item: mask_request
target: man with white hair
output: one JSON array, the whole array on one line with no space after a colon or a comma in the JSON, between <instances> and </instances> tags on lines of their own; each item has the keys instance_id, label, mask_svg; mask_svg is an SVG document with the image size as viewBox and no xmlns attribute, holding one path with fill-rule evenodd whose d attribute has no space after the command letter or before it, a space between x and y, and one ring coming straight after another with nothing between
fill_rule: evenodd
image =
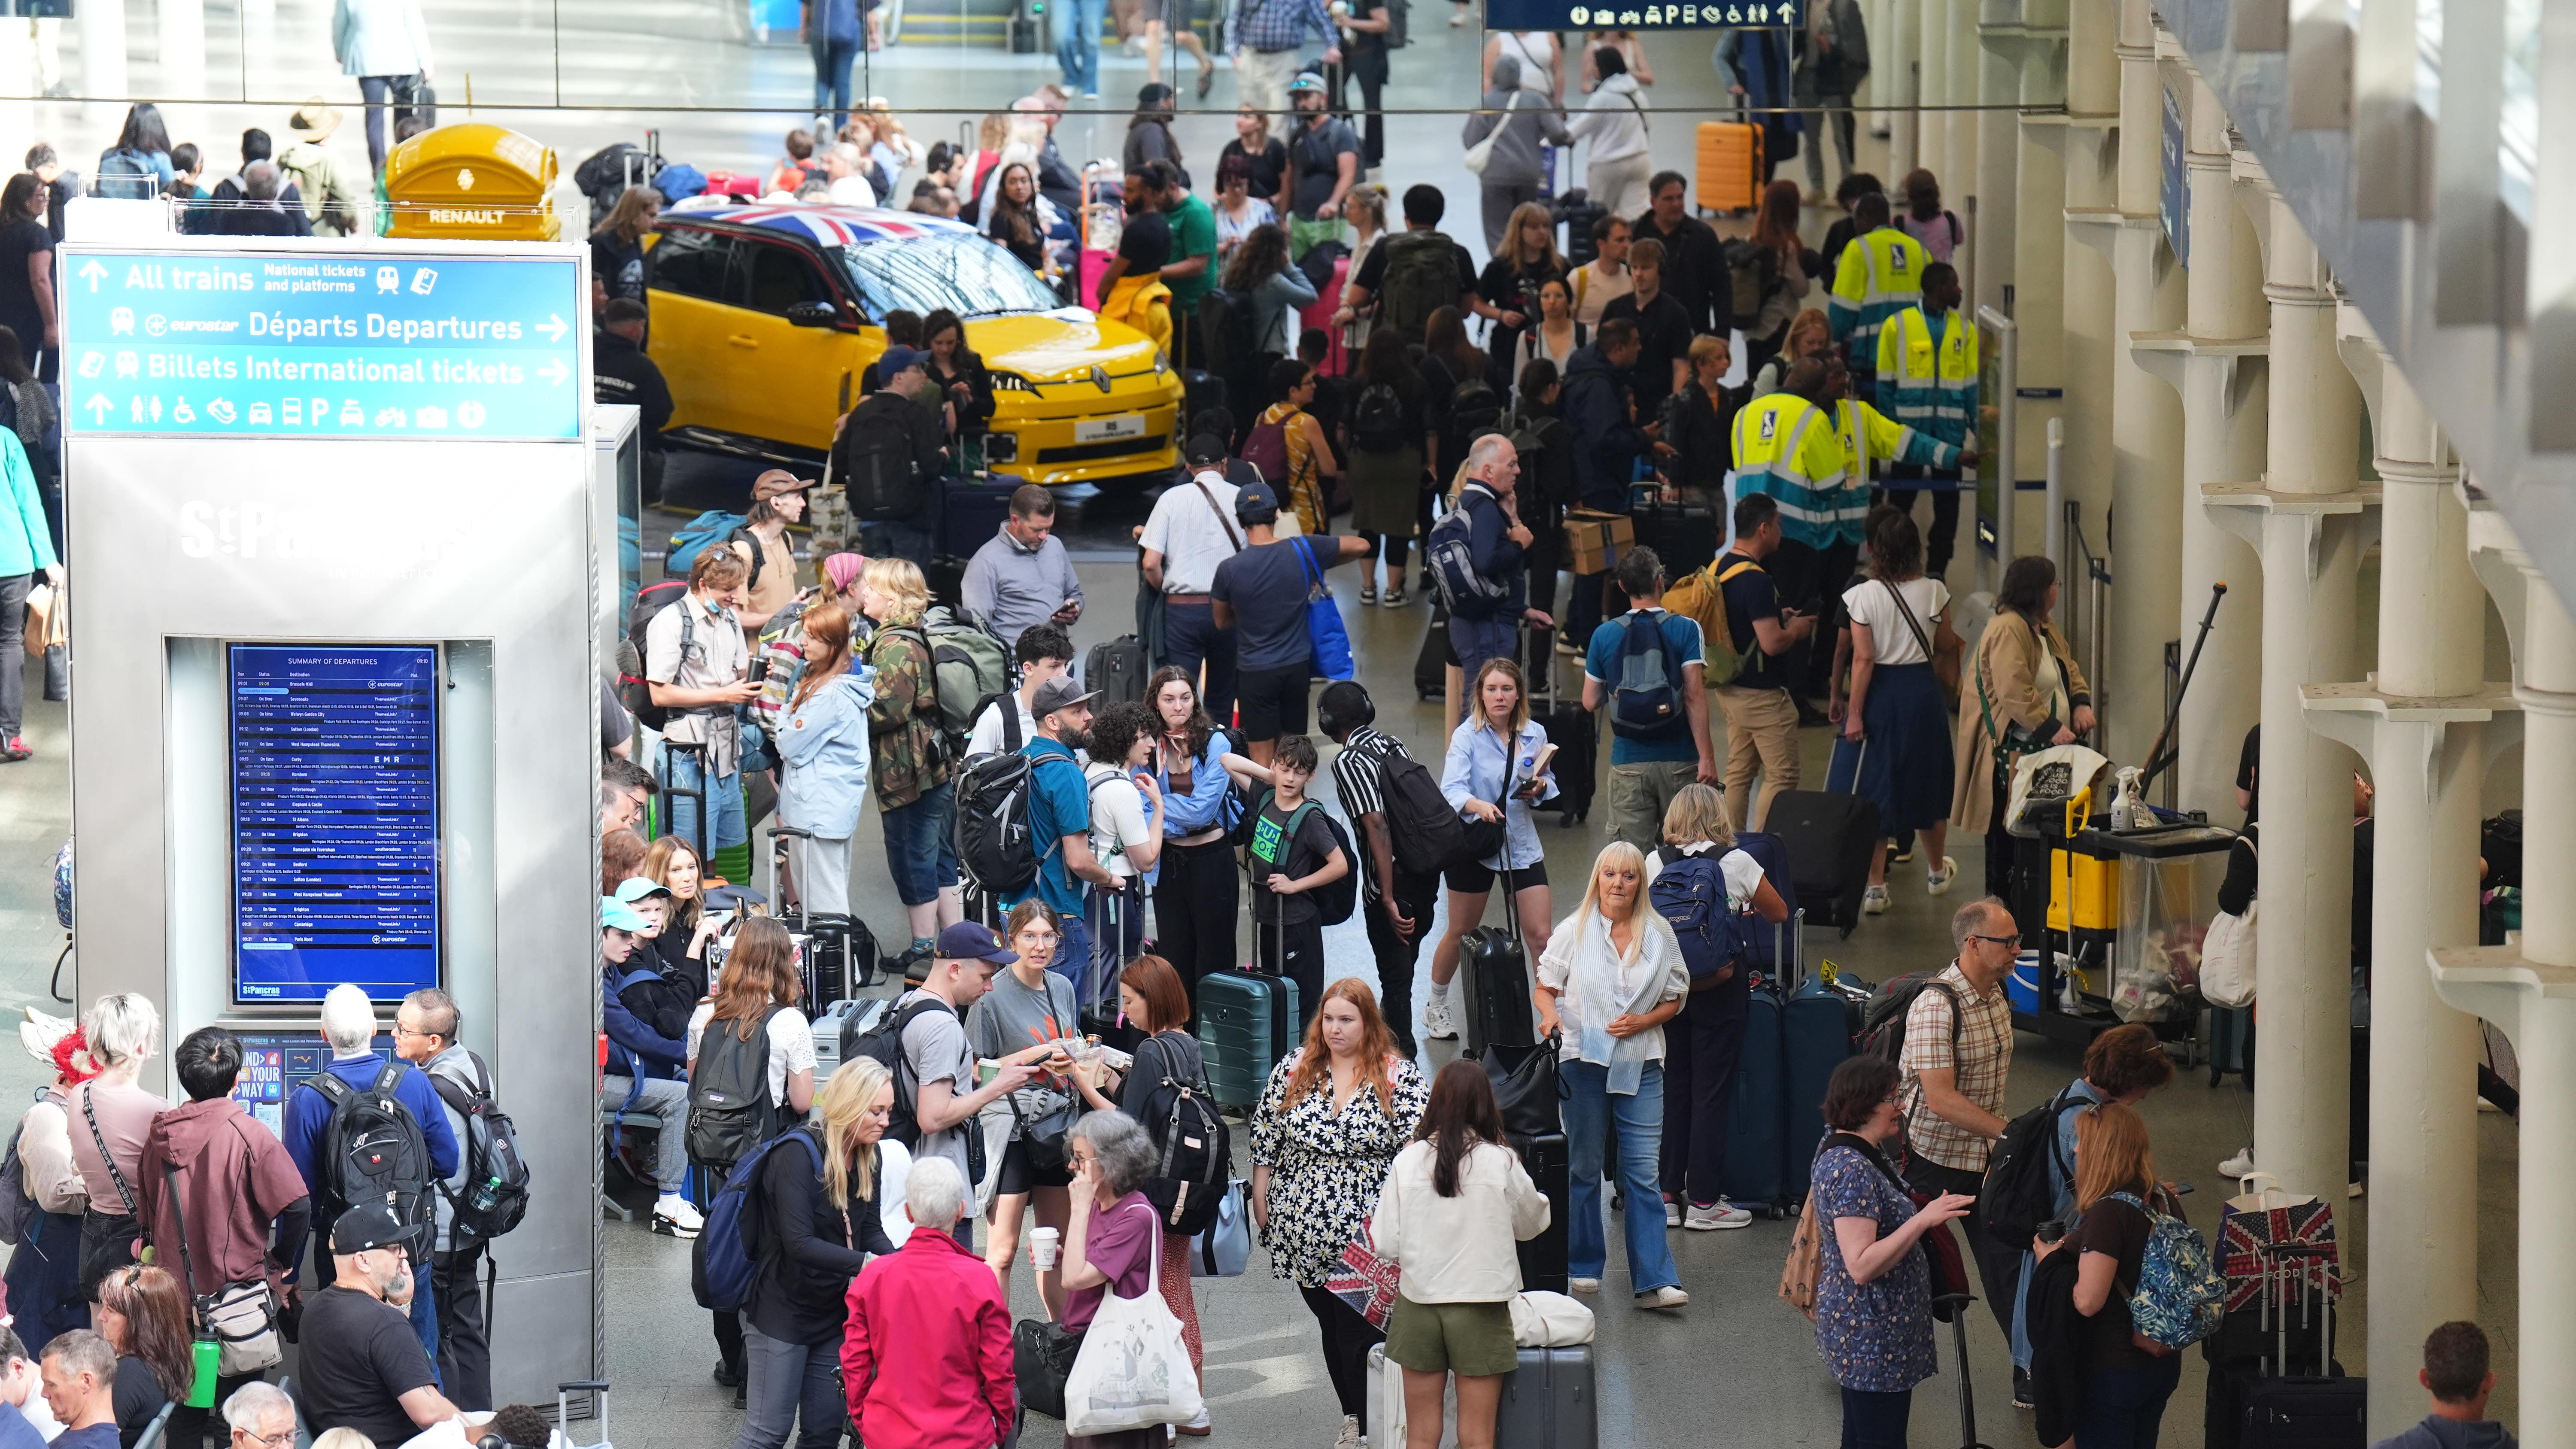
<instances>
[{"instance_id":1,"label":"man with white hair","mask_svg":"<svg viewBox=\"0 0 2576 1449\"><path fill-rule=\"evenodd\" d=\"M230 1449L292 1449L296 1427L295 1407L287 1394L272 1383L256 1379L233 1393L223 1404L222 1413L230 1431Z\"/></svg>"},{"instance_id":2,"label":"man with white hair","mask_svg":"<svg viewBox=\"0 0 2576 1449\"><path fill-rule=\"evenodd\" d=\"M321 1032L335 1058L324 1072L302 1082L285 1103L283 1137L288 1151L311 1191L315 1232L327 1239L338 1216L352 1205L352 1194L365 1184L349 1181L345 1159L335 1159L327 1149L340 1135L331 1130L335 1116L346 1122L355 1114L373 1115L388 1101L397 1120L407 1118L412 1136L420 1143L427 1163L400 1164L402 1180L395 1184L401 1220L415 1229L409 1249L416 1267L429 1261L433 1181L451 1177L458 1171L459 1145L428 1078L410 1062L373 1048L379 1026L372 1002L362 987L344 982L327 992L321 1011ZM426 1353L435 1358L438 1338L432 1297L425 1272L411 1304L410 1318ZM333 1282L329 1255L316 1255L317 1276L322 1287Z\"/></svg>"},{"instance_id":3,"label":"man with white hair","mask_svg":"<svg viewBox=\"0 0 2576 1449\"><path fill-rule=\"evenodd\" d=\"M825 163L830 200L835 204L851 206L872 207L878 203L875 191L864 173L866 164L865 155L854 142L843 141L833 145L826 154Z\"/></svg>"},{"instance_id":4,"label":"man with white hair","mask_svg":"<svg viewBox=\"0 0 2576 1449\"><path fill-rule=\"evenodd\" d=\"M1516 447L1502 434L1488 434L1468 444L1466 478L1453 509L1433 531L1425 547L1425 562L1443 581L1443 593L1448 595L1450 640L1460 669L1472 673L1490 658L1517 658L1518 626L1524 618L1543 629L1552 623L1547 615L1527 607L1527 567L1525 553L1535 541L1531 529L1519 519L1515 495L1520 466Z\"/></svg>"},{"instance_id":5,"label":"man with white hair","mask_svg":"<svg viewBox=\"0 0 2576 1449\"><path fill-rule=\"evenodd\" d=\"M13 1329L0 1326L0 1405L6 1405L8 1412L0 1412L0 1449L36 1449L61 1433L62 1429L42 1394L41 1369Z\"/></svg>"},{"instance_id":6,"label":"man with white hair","mask_svg":"<svg viewBox=\"0 0 2576 1449\"><path fill-rule=\"evenodd\" d=\"M54 1442L62 1449L118 1449L119 1439L114 1407L114 1392L118 1374L116 1353L103 1337L90 1329L77 1329L55 1336L44 1349L41 1371L42 1393L54 1416L66 1426Z\"/></svg>"},{"instance_id":7,"label":"man with white hair","mask_svg":"<svg viewBox=\"0 0 2576 1449\"><path fill-rule=\"evenodd\" d=\"M951 1234L972 1202L963 1174L945 1158L916 1159L905 1181L905 1204L916 1229L897 1252L870 1260L847 1293L848 1321L840 1352L848 1406L863 1443L882 1445L990 1446L1008 1441L1016 1410L1011 1314L991 1269Z\"/></svg>"}]
</instances>

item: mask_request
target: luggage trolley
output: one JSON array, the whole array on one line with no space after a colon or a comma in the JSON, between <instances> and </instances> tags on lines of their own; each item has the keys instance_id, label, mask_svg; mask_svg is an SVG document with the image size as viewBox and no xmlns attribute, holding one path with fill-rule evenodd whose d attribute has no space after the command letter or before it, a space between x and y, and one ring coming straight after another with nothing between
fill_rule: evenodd
<instances>
[{"instance_id":1,"label":"luggage trolley","mask_svg":"<svg viewBox=\"0 0 2576 1449\"><path fill-rule=\"evenodd\" d=\"M2006 988L2015 1026L2060 1041L2085 1044L2102 1031L2129 1022L2146 1022L2168 1044L2194 1042L2200 1007L2196 981L2201 949L2236 832L2198 819L2182 819L2144 829L2112 829L2109 814L2091 814L2092 790L2081 791L2044 825L2048 846L2045 884L2016 880L2016 900L2046 899L2045 929L2011 974Z\"/></svg>"}]
</instances>

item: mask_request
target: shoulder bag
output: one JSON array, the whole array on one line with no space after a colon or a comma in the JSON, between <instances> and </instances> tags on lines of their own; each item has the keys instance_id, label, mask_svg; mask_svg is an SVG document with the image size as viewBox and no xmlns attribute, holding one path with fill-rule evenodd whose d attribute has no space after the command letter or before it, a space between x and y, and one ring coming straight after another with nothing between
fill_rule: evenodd
<instances>
[{"instance_id":1,"label":"shoulder bag","mask_svg":"<svg viewBox=\"0 0 2576 1449\"><path fill-rule=\"evenodd\" d=\"M1997 792L2008 798L2015 765L2023 756L2048 747L2048 741L2008 720L1999 723L1991 702L1990 673L1983 644L1975 673L1984 732L1993 743L1993 776ZM2050 649L2046 634L2036 625L2023 619L2024 626L2030 628L2040 649L2046 651Z\"/></svg>"},{"instance_id":2,"label":"shoulder bag","mask_svg":"<svg viewBox=\"0 0 2576 1449\"><path fill-rule=\"evenodd\" d=\"M1188 1423L1202 1411L1203 1403L1178 1318L1159 1292L1160 1226L1156 1220L1145 1245L1150 1278L1145 1292L1131 1299L1117 1295L1114 1282L1105 1286L1097 1312L1086 1329L1064 1384L1065 1429L1068 1436L1093 1436Z\"/></svg>"},{"instance_id":3,"label":"shoulder bag","mask_svg":"<svg viewBox=\"0 0 2576 1449\"><path fill-rule=\"evenodd\" d=\"M193 1306L196 1340L218 1344L217 1373L220 1378L259 1374L282 1361L274 1299L265 1277L227 1282L212 1294L197 1294L185 1224L185 1201L174 1165L166 1161L161 1165L168 1186L183 1276Z\"/></svg>"},{"instance_id":4,"label":"shoulder bag","mask_svg":"<svg viewBox=\"0 0 2576 1449\"><path fill-rule=\"evenodd\" d=\"M1896 584L1880 580L1896 603L1900 614L1930 663L1947 704L1955 708L1959 699L1961 654L1964 644L1945 650L1936 649L1926 630Z\"/></svg>"},{"instance_id":5,"label":"shoulder bag","mask_svg":"<svg viewBox=\"0 0 2576 1449\"><path fill-rule=\"evenodd\" d=\"M1516 89L1508 100L1501 115L1484 137L1467 149L1462 163L1471 173L1481 176L1488 168L1496 145L1526 91Z\"/></svg>"},{"instance_id":6,"label":"shoulder bag","mask_svg":"<svg viewBox=\"0 0 2576 1449\"><path fill-rule=\"evenodd\" d=\"M113 1212L101 1209L97 1193L91 1193L89 1206L84 1209L79 1257L79 1277L84 1296L94 1300L98 1284L112 1271L138 1261L133 1246L143 1231L133 1211L139 1201L115 1163L94 1114L90 1084L79 1087L82 1111L95 1145L116 1190L121 1209Z\"/></svg>"},{"instance_id":7,"label":"shoulder bag","mask_svg":"<svg viewBox=\"0 0 2576 1449\"><path fill-rule=\"evenodd\" d=\"M1350 680L1356 674L1348 632L1315 552L1312 539L1301 535L1293 540L1309 582L1306 621L1314 674L1328 680Z\"/></svg>"}]
</instances>

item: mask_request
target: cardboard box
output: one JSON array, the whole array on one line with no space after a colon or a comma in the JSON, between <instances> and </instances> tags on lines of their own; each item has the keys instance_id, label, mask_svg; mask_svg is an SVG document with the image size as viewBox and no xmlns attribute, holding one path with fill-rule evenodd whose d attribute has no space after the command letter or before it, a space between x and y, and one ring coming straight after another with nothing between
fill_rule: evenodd
<instances>
[{"instance_id":1,"label":"cardboard box","mask_svg":"<svg viewBox=\"0 0 2576 1449\"><path fill-rule=\"evenodd\" d=\"M1578 576L1605 572L1615 567L1619 557L1635 543L1633 523L1629 516L1579 508L1568 510L1564 524L1564 547L1570 570Z\"/></svg>"}]
</instances>

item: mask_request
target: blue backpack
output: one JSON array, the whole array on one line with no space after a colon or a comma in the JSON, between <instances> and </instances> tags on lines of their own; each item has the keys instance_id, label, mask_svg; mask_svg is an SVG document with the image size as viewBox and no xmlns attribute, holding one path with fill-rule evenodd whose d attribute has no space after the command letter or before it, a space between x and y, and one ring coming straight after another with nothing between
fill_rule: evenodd
<instances>
[{"instance_id":1,"label":"blue backpack","mask_svg":"<svg viewBox=\"0 0 2576 1449\"><path fill-rule=\"evenodd\" d=\"M2176 1351L2213 1334L2220 1324L2226 1282L2215 1267L2205 1238L2183 1218L2157 1213L2131 1192L2115 1192L2108 1196L2136 1208L2150 1219L2151 1231L2144 1250L2138 1282L2128 1301L2134 1331L2159 1344Z\"/></svg>"},{"instance_id":2,"label":"blue backpack","mask_svg":"<svg viewBox=\"0 0 2576 1449\"><path fill-rule=\"evenodd\" d=\"M104 199L151 200L160 190L160 173L145 152L119 146L102 153L93 182L93 194Z\"/></svg>"},{"instance_id":3,"label":"blue backpack","mask_svg":"<svg viewBox=\"0 0 2576 1449\"><path fill-rule=\"evenodd\" d=\"M700 513L673 533L664 564L665 577L685 579L696 558L708 545L726 542L747 524L746 515L712 510ZM761 558L762 550L755 546L752 551L755 573Z\"/></svg>"},{"instance_id":4,"label":"blue backpack","mask_svg":"<svg viewBox=\"0 0 2576 1449\"><path fill-rule=\"evenodd\" d=\"M756 1184L770 1154L790 1142L798 1144L812 1157L815 1172L823 1171L822 1153L812 1134L792 1130L761 1144L735 1165L707 1211L704 1226L693 1247L693 1292L699 1306L718 1311L740 1311L746 1304L758 1270L762 1210Z\"/></svg>"},{"instance_id":5,"label":"blue backpack","mask_svg":"<svg viewBox=\"0 0 2576 1449\"><path fill-rule=\"evenodd\" d=\"M1614 734L1631 739L1648 740L1666 739L1687 726L1688 718L1680 692L1681 670L1664 638L1659 609L1652 615L1634 611L1625 618L1618 679L1614 689L1611 717Z\"/></svg>"},{"instance_id":6,"label":"blue backpack","mask_svg":"<svg viewBox=\"0 0 2576 1449\"><path fill-rule=\"evenodd\" d=\"M1708 980L1729 963L1751 963L1754 943L1751 914L1732 910L1717 854L1705 854L1669 861L1648 888L1653 907L1673 928L1693 983Z\"/></svg>"}]
</instances>

